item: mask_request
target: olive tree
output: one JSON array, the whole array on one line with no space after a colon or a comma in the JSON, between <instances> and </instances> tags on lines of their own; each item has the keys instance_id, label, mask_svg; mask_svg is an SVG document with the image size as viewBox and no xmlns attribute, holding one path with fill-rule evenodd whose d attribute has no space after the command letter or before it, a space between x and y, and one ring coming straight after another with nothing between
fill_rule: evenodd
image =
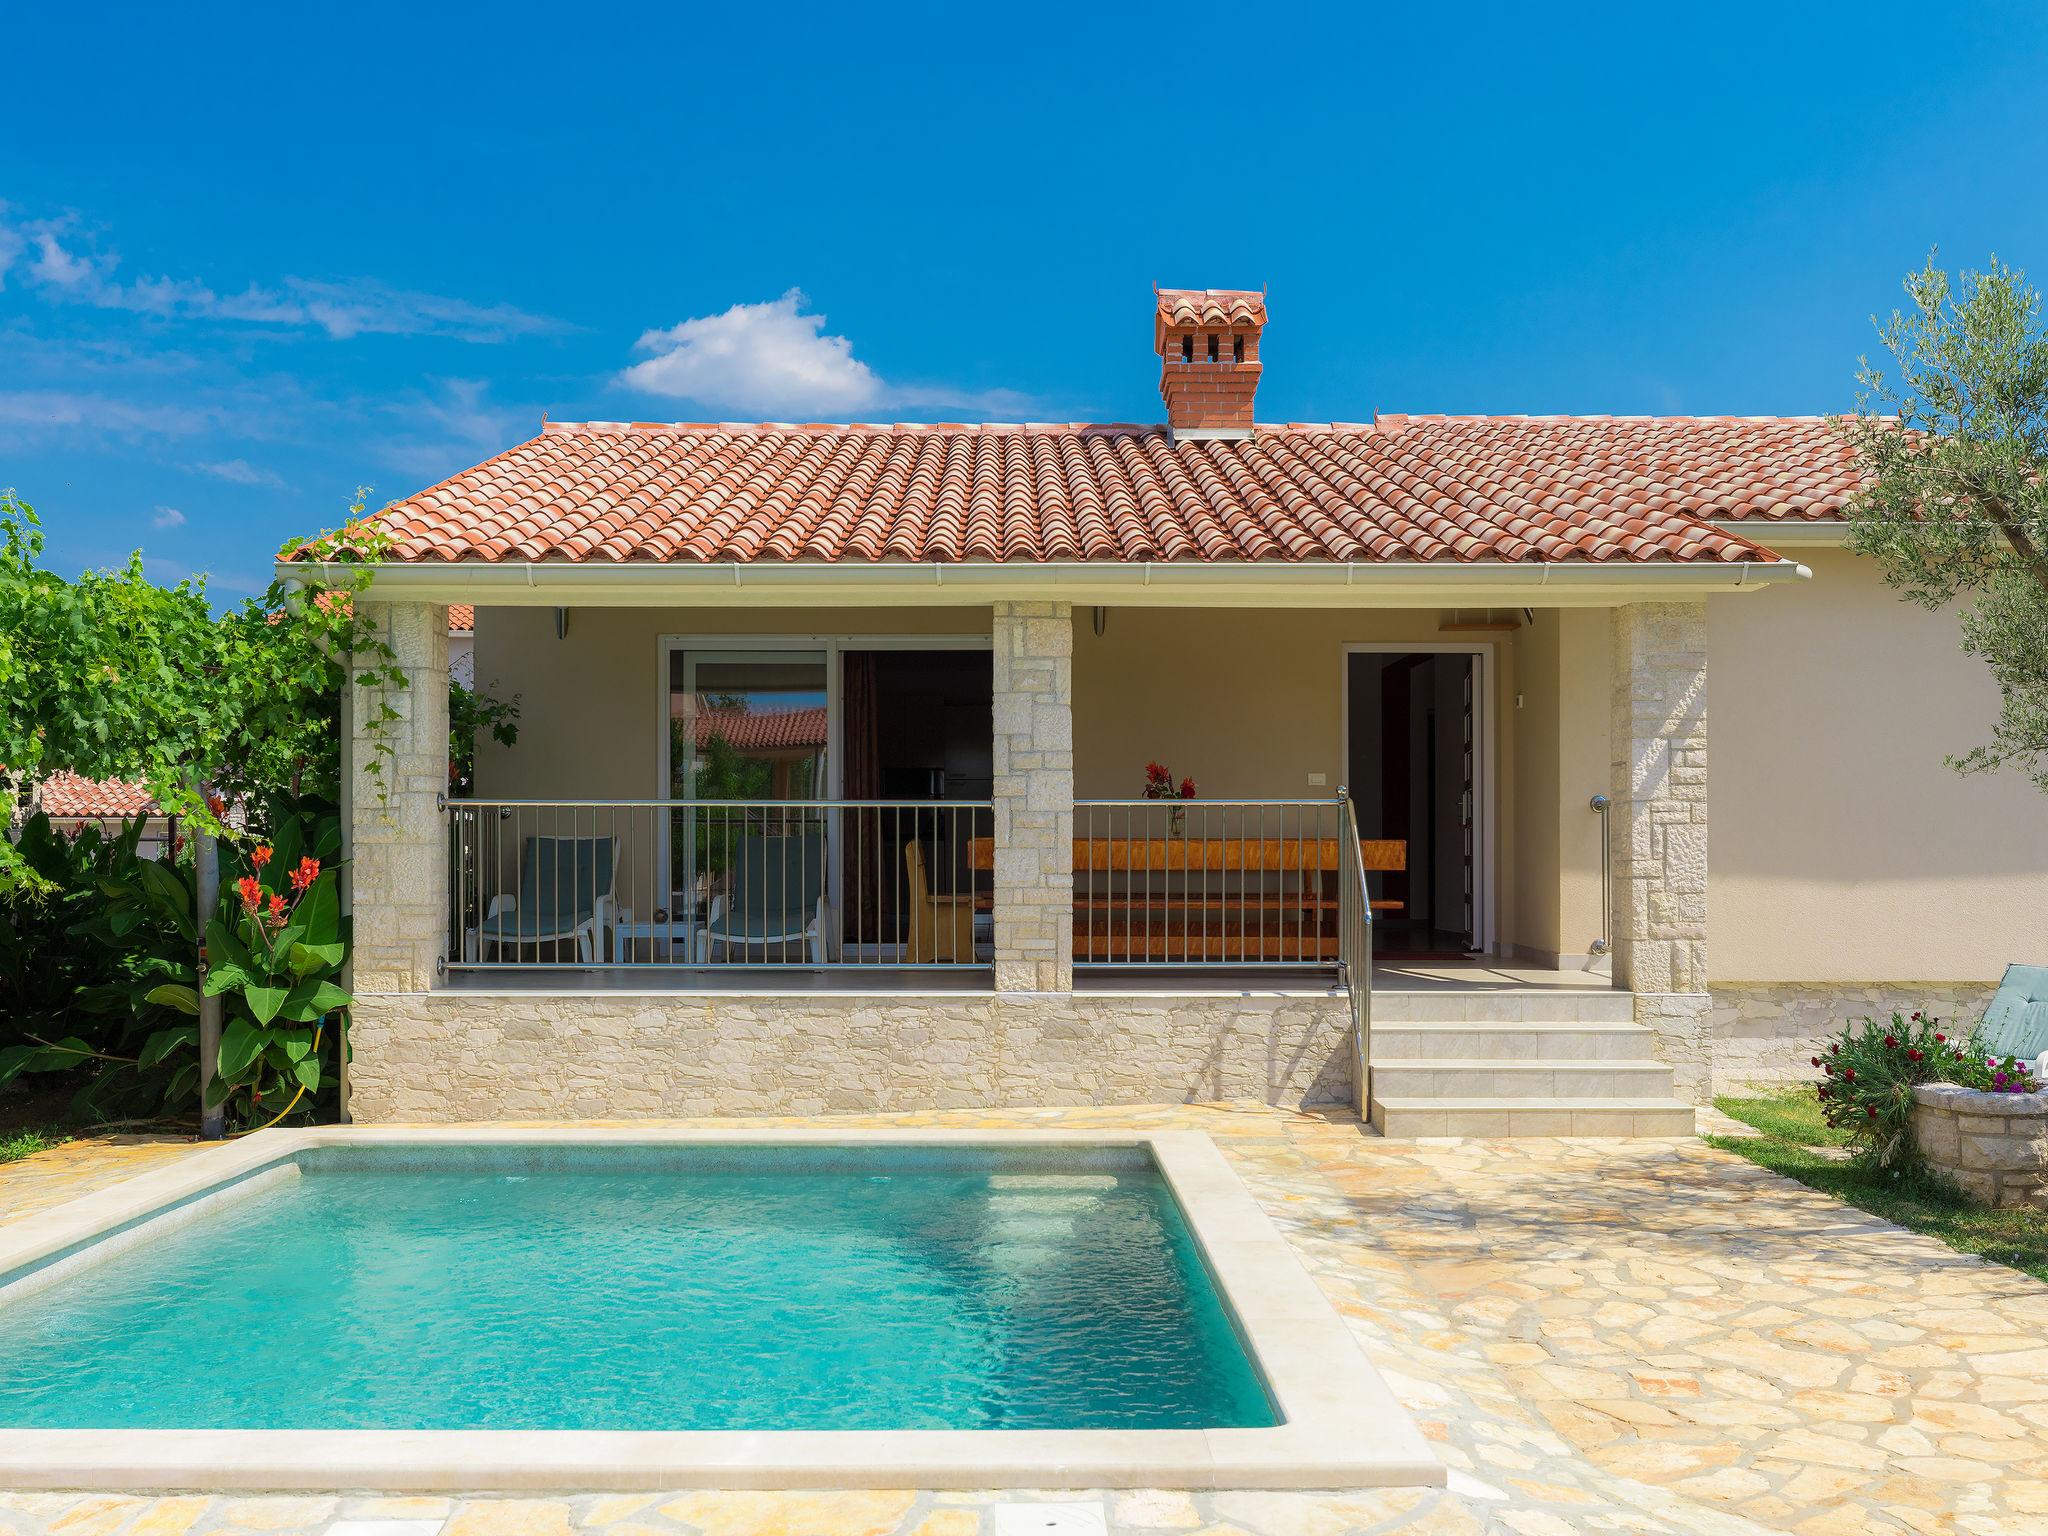
<instances>
[{"instance_id":1,"label":"olive tree","mask_svg":"<svg viewBox=\"0 0 2048 1536\"><path fill-rule=\"evenodd\" d=\"M1874 558L1886 581L1908 600L1934 610L1961 602L1961 648L1988 664L2003 699L1988 742L1948 761L1964 773L2012 766L2048 790L2048 336L2042 330L2040 297L2020 272L1993 259L1987 270L1951 277L1931 262L1904 282L1910 304L1877 325L1894 371L1861 361L1858 410L1838 423L1864 469L1863 484L1848 506L1849 548Z\"/></svg>"}]
</instances>

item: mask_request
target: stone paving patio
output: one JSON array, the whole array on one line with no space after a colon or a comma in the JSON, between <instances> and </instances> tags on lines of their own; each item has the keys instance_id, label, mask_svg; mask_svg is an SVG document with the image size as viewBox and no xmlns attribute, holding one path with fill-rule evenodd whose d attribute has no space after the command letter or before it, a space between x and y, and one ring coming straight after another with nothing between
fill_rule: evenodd
<instances>
[{"instance_id":1,"label":"stone paving patio","mask_svg":"<svg viewBox=\"0 0 2048 1536\"><path fill-rule=\"evenodd\" d=\"M1228 1106L893 1116L831 1124L1177 1126L1210 1132L1287 1236L1453 1471L1450 1490L1347 1494L1132 1492L589 1495L570 1499L136 1498L0 1492L0 1531L95 1536L195 1536L252 1531L429 1536L583 1532L620 1536L1063 1536L1101 1531L1245 1536L1359 1536L1368 1532L1578 1533L1913 1532L2048 1532L2048 1286L1879 1222L1695 1140L1382 1142L1346 1119ZM0 1169L0 1219L8 1219L197 1148L160 1143L69 1147Z\"/></svg>"}]
</instances>

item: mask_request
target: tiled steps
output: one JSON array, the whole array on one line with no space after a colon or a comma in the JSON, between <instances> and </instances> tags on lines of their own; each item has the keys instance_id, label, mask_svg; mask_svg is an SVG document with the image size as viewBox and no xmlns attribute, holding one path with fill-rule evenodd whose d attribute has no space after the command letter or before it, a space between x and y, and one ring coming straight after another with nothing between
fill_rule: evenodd
<instances>
[{"instance_id":1,"label":"tiled steps","mask_svg":"<svg viewBox=\"0 0 2048 1536\"><path fill-rule=\"evenodd\" d=\"M1656 1060L1650 1033L1633 1022L1633 999L1625 991L1528 988L1497 991L1374 992L1373 1003L1370 1121L1384 1136L1688 1136L1694 1129L1694 1109L1673 1096L1671 1069Z\"/></svg>"}]
</instances>

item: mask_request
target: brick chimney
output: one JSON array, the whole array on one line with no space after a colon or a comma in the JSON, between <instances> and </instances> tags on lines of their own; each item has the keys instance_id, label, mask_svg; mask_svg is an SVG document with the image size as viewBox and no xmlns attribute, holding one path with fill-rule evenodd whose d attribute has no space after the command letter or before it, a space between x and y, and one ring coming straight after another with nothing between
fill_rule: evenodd
<instances>
[{"instance_id":1,"label":"brick chimney","mask_svg":"<svg viewBox=\"0 0 2048 1536\"><path fill-rule=\"evenodd\" d=\"M1160 388L1167 410L1168 425L1176 440L1247 439L1253 435L1253 403L1261 371L1258 346L1267 314L1263 292L1227 290L1156 290L1155 348L1162 360Z\"/></svg>"}]
</instances>

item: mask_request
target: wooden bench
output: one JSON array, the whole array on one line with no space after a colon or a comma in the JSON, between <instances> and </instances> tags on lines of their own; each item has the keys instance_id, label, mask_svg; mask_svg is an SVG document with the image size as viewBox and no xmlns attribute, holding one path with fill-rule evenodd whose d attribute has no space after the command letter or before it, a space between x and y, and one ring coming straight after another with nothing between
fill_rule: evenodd
<instances>
[{"instance_id":1,"label":"wooden bench","mask_svg":"<svg viewBox=\"0 0 2048 1536\"><path fill-rule=\"evenodd\" d=\"M1232 837L1076 838L1073 842L1073 871L1091 888L1077 891L1074 902L1075 958L1106 961L1171 960L1279 961L1336 959L1335 915L1341 903L1335 884L1342 853L1341 839ZM1366 839L1359 847L1368 874L1406 870L1404 840ZM980 836L969 843L969 868L985 872L994 868L994 839ZM1372 899L1374 912L1401 910L1401 901ZM1229 889L1233 874L1243 881L1236 892ZM1095 876L1103 877L1104 890L1093 889Z\"/></svg>"}]
</instances>

